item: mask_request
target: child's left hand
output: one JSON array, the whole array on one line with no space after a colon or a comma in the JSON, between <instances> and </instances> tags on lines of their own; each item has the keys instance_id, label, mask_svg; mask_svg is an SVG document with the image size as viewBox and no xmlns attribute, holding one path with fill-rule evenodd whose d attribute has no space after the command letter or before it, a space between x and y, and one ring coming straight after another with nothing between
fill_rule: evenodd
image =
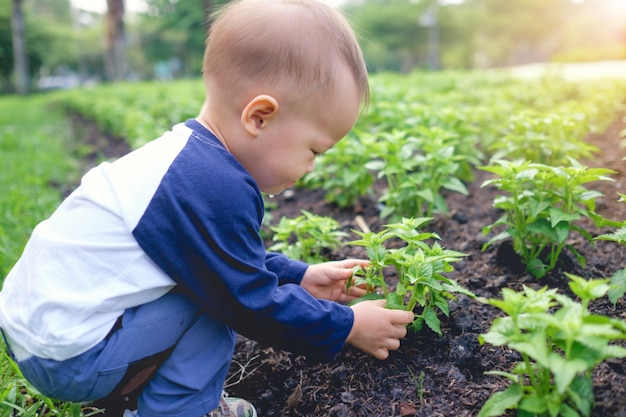
<instances>
[{"instance_id":1,"label":"child's left hand","mask_svg":"<svg viewBox=\"0 0 626 417\"><path fill-rule=\"evenodd\" d=\"M347 259L342 261L327 262L323 263L310 265L307 269L301 281L300 285L312 295L317 298L325 299L342 303L347 303L365 294L365 289L351 286L350 290L346 290L346 283L353 273L352 269L357 266L366 267L369 262L365 260L353 259Z\"/></svg>"}]
</instances>

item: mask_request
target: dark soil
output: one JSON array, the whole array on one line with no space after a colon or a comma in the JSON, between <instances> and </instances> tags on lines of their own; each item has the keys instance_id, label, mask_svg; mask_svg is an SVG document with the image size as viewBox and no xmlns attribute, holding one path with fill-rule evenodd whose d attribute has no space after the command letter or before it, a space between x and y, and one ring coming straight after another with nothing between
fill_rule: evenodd
<instances>
[{"instance_id":1,"label":"dark soil","mask_svg":"<svg viewBox=\"0 0 626 417\"><path fill-rule=\"evenodd\" d=\"M495 392L506 388L507 382L501 377L483 375L488 370L508 371L520 359L515 352L502 348L479 344L478 335L487 331L500 311L462 296L451 304L450 317L441 316L443 337L425 328L419 333L409 333L398 351L393 351L387 360L380 361L347 345L332 363L311 363L304 357L262 346L240 336L226 388L231 395L245 398L255 405L260 416L308 416L312 417L385 416L454 417L475 416L488 398ZM455 271L447 276L481 297L498 298L503 287L519 290L523 284L535 288L550 286L570 295L564 271L592 278L606 278L626 266L626 248L613 242L599 241L593 247L581 237L573 234L571 242L588 260L584 268L566 257L560 266L539 281L525 271L504 247L493 246L481 252L485 239L481 229L501 216L491 205L498 190L479 187L489 174L476 170L476 181L468 185L469 196L452 193L446 196L450 212L446 215L438 215L426 227L440 235L442 246L469 254L463 261L454 264ZM613 182L592 183L589 187L600 191L606 196L597 200L597 213L614 220L626 220L626 203L618 202L617 192L626 193L626 150L619 147L619 134L626 126L621 115L603 134L591 134L587 139L601 150L592 160L583 162L588 166L608 168L618 171ZM362 199L353 210L340 209L324 201L323 190L296 189L270 200L278 206L271 211L274 218L298 216L302 209L337 219L346 232L360 229L354 219L361 215L372 231L379 231L384 223L378 216L376 197ZM626 360L607 360L593 372L593 383L596 403L592 416L626 417ZM615 307L605 299L591 305L595 313L626 319L625 302L620 299ZM349 247L332 255L337 259L348 257L367 257L361 248ZM597 235L611 230L598 230L590 224L583 226Z\"/></svg>"}]
</instances>

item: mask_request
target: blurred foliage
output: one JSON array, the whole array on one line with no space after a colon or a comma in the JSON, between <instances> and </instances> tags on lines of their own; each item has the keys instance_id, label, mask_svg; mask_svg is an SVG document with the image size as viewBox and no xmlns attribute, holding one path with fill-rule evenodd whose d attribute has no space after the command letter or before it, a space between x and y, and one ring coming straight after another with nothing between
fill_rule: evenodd
<instances>
[{"instance_id":1,"label":"blurred foliage","mask_svg":"<svg viewBox=\"0 0 626 417\"><path fill-rule=\"evenodd\" d=\"M436 25L436 52L443 67L450 69L484 68L500 66L507 66L558 59L562 61L564 56L573 56L575 60L626 59L626 3L621 0L589 0L583 1L561 0L467 0L463 1L407 0L350 0L345 8L350 19L361 35L363 50L373 71L390 70L405 72L416 67L426 68L429 43L429 25ZM429 10L436 12L434 16L428 14Z\"/></svg>"},{"instance_id":2,"label":"blurred foliage","mask_svg":"<svg viewBox=\"0 0 626 417\"><path fill-rule=\"evenodd\" d=\"M416 68L470 69L517 65L545 61L583 61L609 59L626 59L626 2L621 0L345 0L343 8L360 37L371 72L388 71L408 72ZM145 13L126 14L128 79L166 79L200 75L205 38L210 20L210 12L229 0L147 0ZM82 10L69 11L69 0L25 0L26 33L29 62L33 75L39 76L77 74L83 79L99 80L103 78L104 24L102 15ZM10 23L11 0L0 0L0 77L5 92L10 84L13 65Z\"/></svg>"},{"instance_id":3,"label":"blurred foliage","mask_svg":"<svg viewBox=\"0 0 626 417\"><path fill-rule=\"evenodd\" d=\"M103 34L102 17L96 13L78 12L72 16L68 0L26 0L24 9L26 25L26 42L27 56L31 77L80 73L81 62L84 66L82 72L97 75L103 70ZM13 48L11 34L11 0L0 0L0 87L4 93L9 91L13 69Z\"/></svg>"},{"instance_id":4,"label":"blurred foliage","mask_svg":"<svg viewBox=\"0 0 626 417\"><path fill-rule=\"evenodd\" d=\"M138 34L142 50L145 52L147 60L154 63L180 63L172 68L172 76L196 76L201 72L204 44L209 26L209 17L213 9L229 1L226 0L180 0L176 1L166 0L146 0L148 7L148 12L140 17L138 24Z\"/></svg>"}]
</instances>

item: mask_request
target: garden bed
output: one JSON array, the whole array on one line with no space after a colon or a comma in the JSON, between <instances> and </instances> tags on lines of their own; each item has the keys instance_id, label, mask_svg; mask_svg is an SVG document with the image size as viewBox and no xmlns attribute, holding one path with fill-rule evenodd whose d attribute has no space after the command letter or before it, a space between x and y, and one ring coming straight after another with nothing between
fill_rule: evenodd
<instances>
[{"instance_id":1,"label":"garden bed","mask_svg":"<svg viewBox=\"0 0 626 417\"><path fill-rule=\"evenodd\" d=\"M409 333L398 351L394 351L386 361L380 361L346 345L333 362L320 364L309 361L304 357L266 347L243 337L239 338L227 385L229 394L249 399L256 407L260 416L344 417L353 416L385 416L454 417L475 416L488 398L509 384L503 377L485 375L484 371L508 371L520 358L516 352L503 348L479 344L477 335L487 332L493 320L501 314L496 308L461 296L450 304L450 317L441 316L443 337L426 328L419 333ZM616 271L625 267L626 247L609 241L596 241L594 249L582 237L570 243L588 259L584 269L566 253L560 265L540 280L527 273L517 259L501 246L493 245L483 252L482 247L486 240L482 233L483 227L495 221L500 215L491 205L499 190L480 186L491 174L476 169L476 180L468 185L469 194L447 193L446 198L450 213L436 216L427 228L440 236L442 246L468 254L467 258L454 264L455 271L447 275L480 297L499 298L502 288L520 289L524 285L534 288L550 286L570 296L564 271L590 278L609 277ZM296 217L304 210L336 219L353 240L356 236L350 231L359 229L356 217L361 216L372 231L380 231L386 222L380 220L376 199L382 191L383 183L376 183L373 196L360 199L352 209L341 209L324 201L324 190L293 189L268 201L275 205L271 213L276 222L281 216ZM608 168L618 171L613 182L593 183L587 187L601 191L606 197L598 199L596 211L604 217L615 220L626 220L626 203L618 202L617 191L624 193L626 188L625 149L619 148L620 133L626 126L621 115L604 133L588 135L587 140L601 150L593 159L584 162L587 166ZM608 360L597 367L593 374L593 385L596 403L591 416L626 416L626 360ZM83 150L90 166L102 156L115 158L129 150L118 141L102 137L95 125L75 117L74 126L81 129L79 137L89 137L89 146ZM605 299L591 305L593 313L626 319L623 299L615 307ZM347 246L333 254L333 258L366 257L362 247ZM591 224L585 225L594 235L609 231L596 229ZM114 145L114 149L103 150L106 143Z\"/></svg>"},{"instance_id":2,"label":"garden bed","mask_svg":"<svg viewBox=\"0 0 626 417\"><path fill-rule=\"evenodd\" d=\"M260 416L326 416L335 417L358 416L391 416L450 417L475 416L488 398L509 384L503 377L483 375L486 370L508 371L520 359L516 352L478 342L478 335L487 331L500 310L462 296L451 304L450 318L442 317L442 337L426 328L417 334L409 333L398 351L392 352L387 360L379 361L349 346L345 347L332 363L310 363L306 358L265 347L240 337L231 371L228 391L233 395L242 396L256 405ZM564 271L590 278L607 278L624 266L626 248L613 242L597 241L594 249L582 238L570 242L588 259L584 269L566 254L559 267L539 280L525 272L517 260L496 244L481 252L485 239L481 229L501 216L491 205L498 190L479 186L491 174L476 170L476 181L468 185L469 196L451 193L445 197L450 211L448 215L437 215L427 229L440 235L442 246L468 254L467 258L455 264L455 271L448 276L477 295L488 298L499 298L503 287L519 290L524 285L534 288L549 286L570 296ZM596 211L604 217L615 220L626 220L626 203L618 202L617 191L625 193L626 175L624 157L626 152L618 146L624 123L621 117L603 133L589 135L588 140L602 151L584 164L593 167L609 168L618 171L613 182L591 183L588 187L602 192L606 197L598 199ZM372 231L379 231L384 223L378 217L376 197L361 199L354 209L340 209L324 202L323 190L296 190L276 196L272 201L277 207L271 211L274 218L299 216L302 209L319 215L330 216L339 221L344 231L359 230L355 217L362 216ZM626 416L626 360L608 360L595 369L593 383L596 404L592 416ZM594 313L625 319L624 300L619 300L615 308L605 298L590 307ZM336 258L366 256L362 248L349 247L335 254ZM589 225L594 234L607 231L596 230Z\"/></svg>"}]
</instances>

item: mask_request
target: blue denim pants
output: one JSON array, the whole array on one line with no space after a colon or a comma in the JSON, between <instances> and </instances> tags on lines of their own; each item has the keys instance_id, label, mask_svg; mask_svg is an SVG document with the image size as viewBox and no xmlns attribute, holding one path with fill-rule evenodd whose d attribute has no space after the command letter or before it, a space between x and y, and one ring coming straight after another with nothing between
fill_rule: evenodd
<instances>
[{"instance_id":1,"label":"blue denim pants","mask_svg":"<svg viewBox=\"0 0 626 417\"><path fill-rule=\"evenodd\" d=\"M31 357L17 364L28 381L45 395L56 399L80 402L101 399L113 391L123 379L129 366L143 359L170 349L170 353L138 396L138 416L143 417L199 417L217 407L233 354L236 335L231 329L202 312L198 304L179 292L171 292L157 300L125 311L121 318L121 323L100 343L86 352L70 359L61 361Z\"/></svg>"}]
</instances>

